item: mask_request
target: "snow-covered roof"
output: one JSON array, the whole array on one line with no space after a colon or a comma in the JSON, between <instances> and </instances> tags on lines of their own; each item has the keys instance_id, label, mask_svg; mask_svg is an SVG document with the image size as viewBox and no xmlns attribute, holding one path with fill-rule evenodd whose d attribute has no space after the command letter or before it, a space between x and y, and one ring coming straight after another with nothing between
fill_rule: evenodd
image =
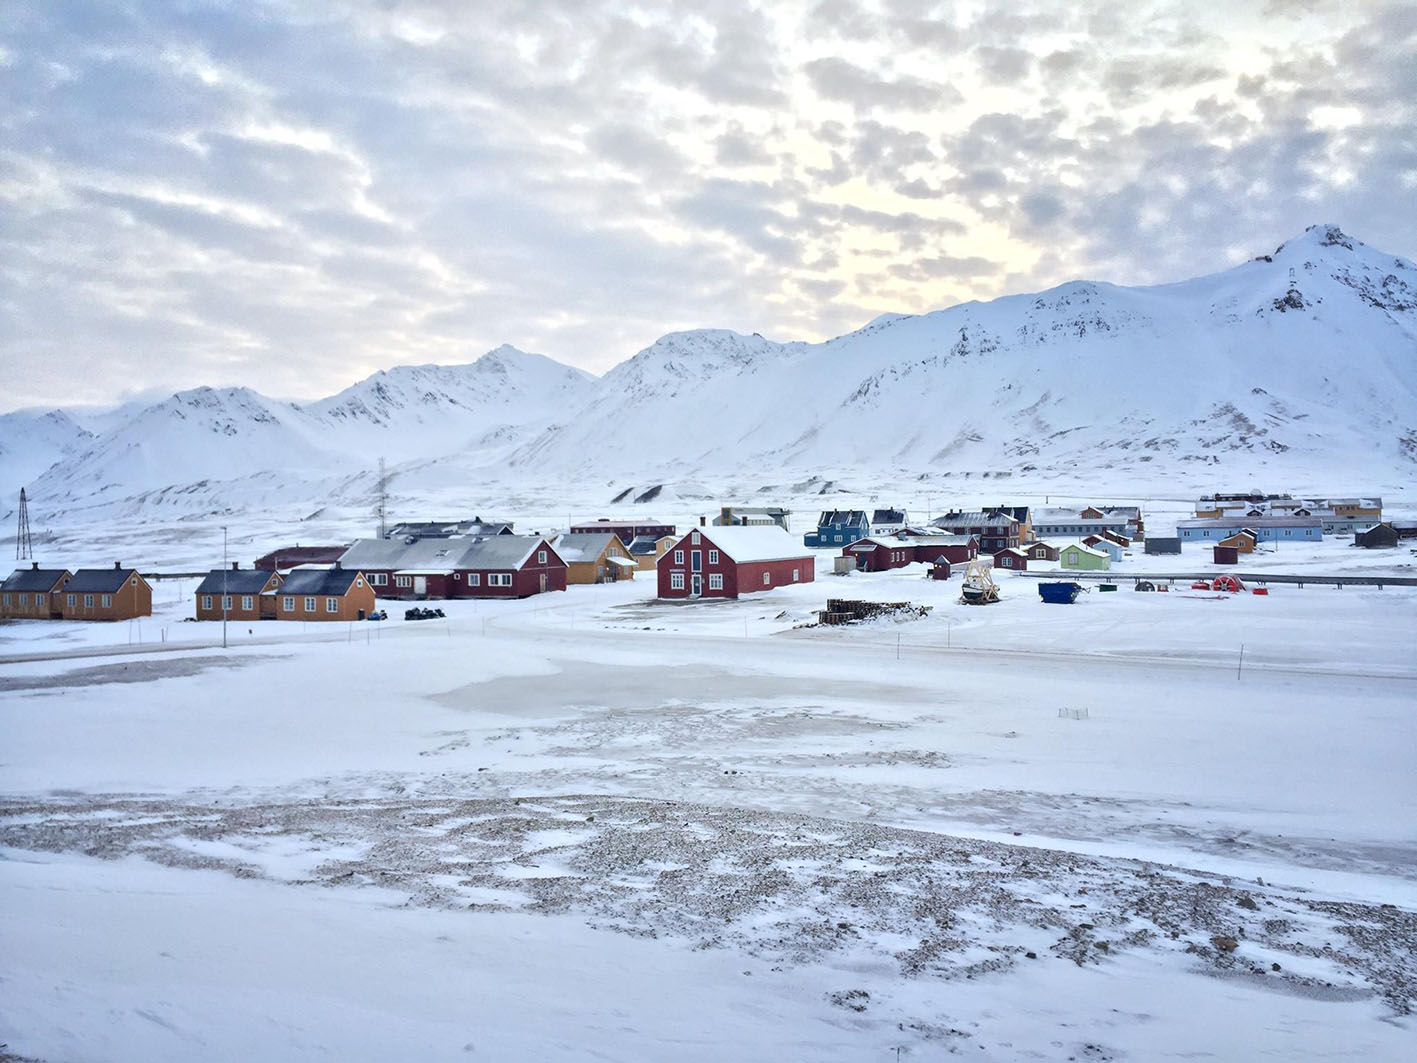
<instances>
[{"instance_id":1,"label":"snow-covered roof","mask_svg":"<svg viewBox=\"0 0 1417 1063\"><path fill-rule=\"evenodd\" d=\"M726 526L700 530L706 540L732 560L739 563L774 560L811 559L812 555L797 538L778 526Z\"/></svg>"},{"instance_id":2,"label":"snow-covered roof","mask_svg":"<svg viewBox=\"0 0 1417 1063\"><path fill-rule=\"evenodd\" d=\"M557 537L554 542L558 554L567 564L595 562L617 537L614 533L567 533Z\"/></svg>"},{"instance_id":3,"label":"snow-covered roof","mask_svg":"<svg viewBox=\"0 0 1417 1063\"><path fill-rule=\"evenodd\" d=\"M458 570L507 570L520 568L545 540L540 536L498 535L476 541L466 549L453 566ZM555 556L560 557L559 551L553 549Z\"/></svg>"}]
</instances>

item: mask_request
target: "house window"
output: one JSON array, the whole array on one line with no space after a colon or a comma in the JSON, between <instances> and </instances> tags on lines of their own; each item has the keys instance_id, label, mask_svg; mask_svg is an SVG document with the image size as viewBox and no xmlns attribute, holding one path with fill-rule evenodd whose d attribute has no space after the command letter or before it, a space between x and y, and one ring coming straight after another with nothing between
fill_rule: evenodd
<instances>
[{"instance_id":1,"label":"house window","mask_svg":"<svg viewBox=\"0 0 1417 1063\"><path fill-rule=\"evenodd\" d=\"M408 588L412 586L412 580L411 576L395 575L395 586L399 588Z\"/></svg>"},{"instance_id":2,"label":"house window","mask_svg":"<svg viewBox=\"0 0 1417 1063\"><path fill-rule=\"evenodd\" d=\"M101 606L104 608L110 608L112 605L112 596L108 594L101 595ZM38 599L36 599L36 604L38 604Z\"/></svg>"},{"instance_id":3,"label":"house window","mask_svg":"<svg viewBox=\"0 0 1417 1063\"><path fill-rule=\"evenodd\" d=\"M769 572L763 572L763 586L769 586L771 578Z\"/></svg>"},{"instance_id":4,"label":"house window","mask_svg":"<svg viewBox=\"0 0 1417 1063\"><path fill-rule=\"evenodd\" d=\"M694 545L700 545L701 537L699 532L696 531L691 534L691 543Z\"/></svg>"},{"instance_id":5,"label":"house window","mask_svg":"<svg viewBox=\"0 0 1417 1063\"><path fill-rule=\"evenodd\" d=\"M685 580L683 572L676 571L671 573L670 582L671 589L676 590L683 590L685 587Z\"/></svg>"},{"instance_id":6,"label":"house window","mask_svg":"<svg viewBox=\"0 0 1417 1063\"><path fill-rule=\"evenodd\" d=\"M287 596L282 599L282 607L284 611L289 612L295 611L294 597Z\"/></svg>"},{"instance_id":7,"label":"house window","mask_svg":"<svg viewBox=\"0 0 1417 1063\"><path fill-rule=\"evenodd\" d=\"M488 577L488 582L489 586L500 587L508 587L512 586L512 575L509 573L490 573Z\"/></svg>"},{"instance_id":8,"label":"house window","mask_svg":"<svg viewBox=\"0 0 1417 1063\"><path fill-rule=\"evenodd\" d=\"M211 610L213 607L213 596L209 595L203 595L201 601L201 608L205 610Z\"/></svg>"},{"instance_id":9,"label":"house window","mask_svg":"<svg viewBox=\"0 0 1417 1063\"><path fill-rule=\"evenodd\" d=\"M718 550L710 550L708 553L708 563L711 565L718 565L720 561Z\"/></svg>"},{"instance_id":10,"label":"house window","mask_svg":"<svg viewBox=\"0 0 1417 1063\"><path fill-rule=\"evenodd\" d=\"M547 551L543 550L539 550L537 554L537 561L538 565L545 565L547 562Z\"/></svg>"},{"instance_id":11,"label":"house window","mask_svg":"<svg viewBox=\"0 0 1417 1063\"><path fill-rule=\"evenodd\" d=\"M327 597L325 601L327 613L338 613L339 609L339 600L335 597Z\"/></svg>"},{"instance_id":12,"label":"house window","mask_svg":"<svg viewBox=\"0 0 1417 1063\"><path fill-rule=\"evenodd\" d=\"M27 593L23 593L19 595L19 605L23 607L28 605L28 597L29 597Z\"/></svg>"},{"instance_id":13,"label":"house window","mask_svg":"<svg viewBox=\"0 0 1417 1063\"><path fill-rule=\"evenodd\" d=\"M370 583L375 586L386 586L388 582L388 577L386 573L375 573L370 576Z\"/></svg>"},{"instance_id":14,"label":"house window","mask_svg":"<svg viewBox=\"0 0 1417 1063\"><path fill-rule=\"evenodd\" d=\"M795 567L792 571L792 580L795 582L799 580L799 569Z\"/></svg>"},{"instance_id":15,"label":"house window","mask_svg":"<svg viewBox=\"0 0 1417 1063\"><path fill-rule=\"evenodd\" d=\"M681 548L674 551L673 563L682 565L684 562L684 552Z\"/></svg>"},{"instance_id":16,"label":"house window","mask_svg":"<svg viewBox=\"0 0 1417 1063\"><path fill-rule=\"evenodd\" d=\"M130 586L136 587L138 582L136 575L130 581Z\"/></svg>"},{"instance_id":17,"label":"house window","mask_svg":"<svg viewBox=\"0 0 1417 1063\"><path fill-rule=\"evenodd\" d=\"M315 597L304 597L304 612L314 612L316 609L316 601Z\"/></svg>"},{"instance_id":18,"label":"house window","mask_svg":"<svg viewBox=\"0 0 1417 1063\"><path fill-rule=\"evenodd\" d=\"M77 594L67 594L67 603L68 607L72 608L76 607L77 598Z\"/></svg>"},{"instance_id":19,"label":"house window","mask_svg":"<svg viewBox=\"0 0 1417 1063\"><path fill-rule=\"evenodd\" d=\"M710 590L722 590L724 585L723 582L723 575L720 573L711 573L708 578L708 585Z\"/></svg>"},{"instance_id":20,"label":"house window","mask_svg":"<svg viewBox=\"0 0 1417 1063\"><path fill-rule=\"evenodd\" d=\"M362 578L356 578L356 586L361 588L364 586L364 582Z\"/></svg>"},{"instance_id":21,"label":"house window","mask_svg":"<svg viewBox=\"0 0 1417 1063\"><path fill-rule=\"evenodd\" d=\"M0 604L8 608L11 604L11 594L5 594L0 597Z\"/></svg>"},{"instance_id":22,"label":"house window","mask_svg":"<svg viewBox=\"0 0 1417 1063\"><path fill-rule=\"evenodd\" d=\"M229 596L223 596L222 601L222 610L230 610L232 606L232 598Z\"/></svg>"},{"instance_id":23,"label":"house window","mask_svg":"<svg viewBox=\"0 0 1417 1063\"><path fill-rule=\"evenodd\" d=\"M481 578L479 573L474 572L469 574L468 581L469 586L480 586L480 582Z\"/></svg>"},{"instance_id":24,"label":"house window","mask_svg":"<svg viewBox=\"0 0 1417 1063\"><path fill-rule=\"evenodd\" d=\"M241 609L248 611L254 609L254 600L252 596L244 595L242 599Z\"/></svg>"}]
</instances>

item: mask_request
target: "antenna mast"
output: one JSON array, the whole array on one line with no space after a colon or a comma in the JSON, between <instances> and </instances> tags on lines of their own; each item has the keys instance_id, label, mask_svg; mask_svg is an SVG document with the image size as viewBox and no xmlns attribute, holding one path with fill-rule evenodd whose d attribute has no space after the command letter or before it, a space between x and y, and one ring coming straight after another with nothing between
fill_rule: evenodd
<instances>
[{"instance_id":1,"label":"antenna mast","mask_svg":"<svg viewBox=\"0 0 1417 1063\"><path fill-rule=\"evenodd\" d=\"M16 544L16 560L25 560L33 558L33 551L26 492L24 488L20 489Z\"/></svg>"},{"instance_id":2,"label":"antenna mast","mask_svg":"<svg viewBox=\"0 0 1417 1063\"><path fill-rule=\"evenodd\" d=\"M376 512L378 524L378 537L381 539L385 538L387 533L386 512L387 485L385 462L383 457L379 458Z\"/></svg>"}]
</instances>

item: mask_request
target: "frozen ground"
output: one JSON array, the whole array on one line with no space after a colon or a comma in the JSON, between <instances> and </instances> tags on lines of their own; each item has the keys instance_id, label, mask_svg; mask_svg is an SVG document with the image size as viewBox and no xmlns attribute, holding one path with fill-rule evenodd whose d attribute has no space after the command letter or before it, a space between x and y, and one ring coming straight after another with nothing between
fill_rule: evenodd
<instances>
[{"instance_id":1,"label":"frozen ground","mask_svg":"<svg viewBox=\"0 0 1417 1063\"><path fill-rule=\"evenodd\" d=\"M1276 587L1268 597L1090 592L1073 607L1043 607L1029 578L1003 577L1004 602L984 609L957 606L958 579L940 585L907 571L834 578L733 603L656 604L651 579L509 603L450 603L447 622L230 629L231 648L180 648L219 639L219 625L181 623L191 601L161 587L159 615L140 627L25 624L0 627L0 1038L16 1056L47 1060L334 1059L886 1060L907 1059L1409 1059L1417 1039L1417 838L1413 837L1417 606L1415 591ZM932 604L927 620L826 629L805 626L828 595Z\"/></svg>"}]
</instances>

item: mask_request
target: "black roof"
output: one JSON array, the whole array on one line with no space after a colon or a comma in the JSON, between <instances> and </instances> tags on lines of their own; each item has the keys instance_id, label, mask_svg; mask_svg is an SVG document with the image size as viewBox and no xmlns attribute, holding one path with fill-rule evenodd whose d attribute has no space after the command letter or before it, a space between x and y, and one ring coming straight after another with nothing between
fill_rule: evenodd
<instances>
[{"instance_id":1,"label":"black roof","mask_svg":"<svg viewBox=\"0 0 1417 1063\"><path fill-rule=\"evenodd\" d=\"M56 584L68 574L68 570L62 569L57 570L28 568L15 570L0 586L4 592L48 592L53 590Z\"/></svg>"},{"instance_id":2,"label":"black roof","mask_svg":"<svg viewBox=\"0 0 1417 1063\"><path fill-rule=\"evenodd\" d=\"M110 568L106 569L79 569L65 586L65 591L71 593L113 593L120 589L131 577L139 575L135 569Z\"/></svg>"},{"instance_id":3,"label":"black roof","mask_svg":"<svg viewBox=\"0 0 1417 1063\"><path fill-rule=\"evenodd\" d=\"M905 521L905 514L903 510L893 509L875 509L871 523L876 524L903 524Z\"/></svg>"},{"instance_id":4,"label":"black roof","mask_svg":"<svg viewBox=\"0 0 1417 1063\"><path fill-rule=\"evenodd\" d=\"M342 595L348 592L359 572L354 569L332 568L330 569L298 569L291 572L286 578L281 588L281 593L291 595Z\"/></svg>"},{"instance_id":5,"label":"black roof","mask_svg":"<svg viewBox=\"0 0 1417 1063\"><path fill-rule=\"evenodd\" d=\"M819 518L819 526L842 524L859 524L868 523L865 512L860 510L834 510L832 511L822 511Z\"/></svg>"},{"instance_id":6,"label":"black roof","mask_svg":"<svg viewBox=\"0 0 1417 1063\"><path fill-rule=\"evenodd\" d=\"M204 594L220 593L225 594L258 594L263 590L274 574L272 570L235 570L218 568L210 571L197 589L197 593Z\"/></svg>"}]
</instances>

